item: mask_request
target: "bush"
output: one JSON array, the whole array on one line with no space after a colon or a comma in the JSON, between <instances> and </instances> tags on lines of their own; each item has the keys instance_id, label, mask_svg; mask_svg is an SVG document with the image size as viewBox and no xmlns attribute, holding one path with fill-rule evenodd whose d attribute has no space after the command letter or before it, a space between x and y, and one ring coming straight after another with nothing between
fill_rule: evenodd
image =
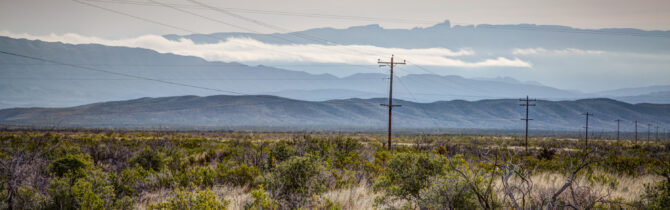
<instances>
[{"instance_id":1,"label":"bush","mask_svg":"<svg viewBox=\"0 0 670 210\"><path fill-rule=\"evenodd\" d=\"M50 207L47 209L77 209L78 207L75 199L71 192L72 181L69 177L65 177L61 178L57 177L50 180L49 185L48 191L51 198Z\"/></svg>"},{"instance_id":2,"label":"bush","mask_svg":"<svg viewBox=\"0 0 670 210\"><path fill-rule=\"evenodd\" d=\"M421 191L421 195L417 205L422 209L476 209L477 204L477 199L475 195L464 180L455 173L448 173L444 175L439 175L431 178L429 187Z\"/></svg>"},{"instance_id":3,"label":"bush","mask_svg":"<svg viewBox=\"0 0 670 210\"><path fill-rule=\"evenodd\" d=\"M116 195L121 196L134 196L138 194L138 183L144 180L144 177L149 173L141 167L136 167L138 168L133 168L125 169L118 173L110 173L110 179L114 187L114 191Z\"/></svg>"},{"instance_id":4,"label":"bush","mask_svg":"<svg viewBox=\"0 0 670 210\"><path fill-rule=\"evenodd\" d=\"M665 179L661 181L654 185L648 185L650 184L645 185L645 192L642 196L642 200L647 203L645 208L650 209L670 209L670 166L669 164L661 174Z\"/></svg>"},{"instance_id":5,"label":"bush","mask_svg":"<svg viewBox=\"0 0 670 210\"><path fill-rule=\"evenodd\" d=\"M43 209L47 207L48 202L47 197L32 187L28 186L20 187L17 192L16 201L15 205L24 209Z\"/></svg>"},{"instance_id":6,"label":"bush","mask_svg":"<svg viewBox=\"0 0 670 210\"><path fill-rule=\"evenodd\" d=\"M259 185L257 189L251 191L251 201L250 201L246 204L245 209L250 210L273 210L278 208L278 206L274 200L270 198L269 197L267 193L265 191L263 185Z\"/></svg>"},{"instance_id":7,"label":"bush","mask_svg":"<svg viewBox=\"0 0 670 210\"><path fill-rule=\"evenodd\" d=\"M87 176L77 179L70 177L56 178L51 180L49 191L52 196L53 204L48 208L67 209L132 209L132 198L114 194L114 188L110 180L108 174L99 170L90 170Z\"/></svg>"},{"instance_id":8,"label":"bush","mask_svg":"<svg viewBox=\"0 0 670 210\"><path fill-rule=\"evenodd\" d=\"M190 191L183 189L178 189L172 193L173 195L168 201L149 205L148 209L153 209L170 210L174 209L187 210L199 210L203 209L216 210L224 210L228 207L229 201L221 199L212 191L208 189L204 190L195 190L195 192Z\"/></svg>"},{"instance_id":9,"label":"bush","mask_svg":"<svg viewBox=\"0 0 670 210\"><path fill-rule=\"evenodd\" d=\"M361 146L355 139L351 138L338 138L334 140L335 147L334 150L334 162L333 166L337 168L357 168L354 166L360 165L360 158L359 154L356 150Z\"/></svg>"},{"instance_id":10,"label":"bush","mask_svg":"<svg viewBox=\"0 0 670 210\"><path fill-rule=\"evenodd\" d=\"M65 156L56 160L50 164L49 168L50 172L54 173L56 176L61 177L65 176L66 174L70 174L76 178L81 177L85 175L85 170L92 165L92 161L90 160L90 156L80 154L76 155L72 154L66 154Z\"/></svg>"},{"instance_id":11,"label":"bush","mask_svg":"<svg viewBox=\"0 0 670 210\"><path fill-rule=\"evenodd\" d=\"M320 165L310 158L302 157L293 157L279 165L278 166L266 181L266 185L271 192L273 197L281 201L283 209L284 208L294 209L306 203L311 195L317 194L325 190L324 180L319 180L318 176L321 171Z\"/></svg>"},{"instance_id":12,"label":"bush","mask_svg":"<svg viewBox=\"0 0 670 210\"><path fill-rule=\"evenodd\" d=\"M377 203L385 202L388 199L402 199L410 202L414 202L420 199L422 190L429 186L429 182L430 178L443 172L446 161L442 156L430 156L425 153L414 154L412 153L400 153L394 155L387 165L382 176L376 181L373 187L375 191L381 191L385 194L377 199Z\"/></svg>"},{"instance_id":13,"label":"bush","mask_svg":"<svg viewBox=\"0 0 670 210\"><path fill-rule=\"evenodd\" d=\"M210 187L214 185L216 180L216 172L212 169L208 167L202 167L198 166L190 169L184 172L180 172L178 176L179 180L179 185L185 187L190 186L193 184L200 186L205 186Z\"/></svg>"},{"instance_id":14,"label":"bush","mask_svg":"<svg viewBox=\"0 0 670 210\"><path fill-rule=\"evenodd\" d=\"M289 158L295 154L295 152L293 148L285 142L283 141L282 141L275 144L270 148L269 153L267 157L267 164L269 169L273 168L277 164L289 159Z\"/></svg>"},{"instance_id":15,"label":"bush","mask_svg":"<svg viewBox=\"0 0 670 210\"><path fill-rule=\"evenodd\" d=\"M224 164L218 164L217 168L219 179L223 182L232 184L236 186L244 186L250 184L255 180L253 179L261 174L258 169L252 166L248 166L244 164L234 167L231 169L227 168Z\"/></svg>"},{"instance_id":16,"label":"bush","mask_svg":"<svg viewBox=\"0 0 670 210\"><path fill-rule=\"evenodd\" d=\"M553 159L556 152L556 150L552 149L547 146L543 146L542 149L538 155L538 157L537 158L541 160L551 160Z\"/></svg>"},{"instance_id":17,"label":"bush","mask_svg":"<svg viewBox=\"0 0 670 210\"><path fill-rule=\"evenodd\" d=\"M130 165L133 166L137 164L144 168L146 170L150 170L159 171L164 165L164 154L158 151L152 150L151 148L147 147L146 148L137 153L136 154L130 161Z\"/></svg>"}]
</instances>

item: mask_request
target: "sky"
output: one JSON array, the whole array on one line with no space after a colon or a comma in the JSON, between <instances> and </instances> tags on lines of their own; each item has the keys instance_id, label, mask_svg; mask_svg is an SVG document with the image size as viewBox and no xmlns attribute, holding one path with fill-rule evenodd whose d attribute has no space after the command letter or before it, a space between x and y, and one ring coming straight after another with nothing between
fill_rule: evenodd
<instances>
[{"instance_id":1,"label":"sky","mask_svg":"<svg viewBox=\"0 0 670 210\"><path fill-rule=\"evenodd\" d=\"M302 30L311 28L328 27L342 28L350 26L377 23L386 28L408 28L433 25L448 19L454 24L513 24L526 23L562 25L583 28L635 28L651 30L670 30L670 1L664 0L513 0L506 1L492 0L420 0L406 1L398 0L376 1L344 0L284 0L280 1L264 0L222 1L202 0L202 2L223 8L291 30ZM93 8L71 0L0 0L0 29L18 33L27 33L39 35L54 33L72 33L109 38L126 38L149 34L187 34L186 32L144 22L131 18ZM188 26L204 33L239 31L240 30L186 14L179 14L169 8L143 5L153 0L80 0L180 26ZM188 6L196 5L186 0L159 0L163 3L171 3ZM203 9L193 9L205 15L222 15ZM273 32L272 30L262 27L252 27L260 32ZM302 16L276 15L278 13L302 14ZM351 16L373 18L368 20L362 20ZM339 16L335 18L324 18L323 15Z\"/></svg>"},{"instance_id":2,"label":"sky","mask_svg":"<svg viewBox=\"0 0 670 210\"><path fill-rule=\"evenodd\" d=\"M542 72L541 63L529 61L548 55L565 57L566 61L587 58L604 62L604 58L616 59L630 56L605 52L566 48L555 50L536 48L511 49L509 55L501 56L493 55L477 60L460 59L473 54L484 55L488 52L475 52L469 49L422 48L410 49L387 48L372 46L284 45L275 45L247 39L236 39L209 45L194 44L188 40L170 41L159 36L166 34L179 34L227 32L244 32L271 33L280 32L275 29L252 24L244 24L244 29L229 26L164 7L153 1L171 5L209 17L226 20L231 17L198 6L190 0L77 0L0 0L0 35L12 37L64 42L73 44L96 43L108 45L147 48L160 52L197 56L213 61L233 61L254 64L276 64L297 62L322 63L351 63L359 65L373 65L379 56L394 52L414 58L413 62L422 65L450 68L450 73L468 77L486 77L507 76L526 81L538 81L544 84L565 89L600 90L647 85L670 85L669 73L665 68L670 61L668 55L661 55L657 58L646 58L653 55L634 55L653 62L648 69L637 72L614 72L618 77L601 77L599 81L588 82L575 76L582 74L581 69L549 72ZM327 1L299 0L271 1L250 0L240 1L220 1L202 0L201 2L292 31L326 27L342 28L361 25L378 24L385 28L403 28L428 27L448 19L452 25L491 24L517 24L524 23L561 25L582 28L635 28L649 30L670 30L670 1L664 0L629 1L625 0L578 0L546 1L542 0L492 1L477 0L463 1L432 1L428 0L402 1L397 0L381 1L357 1L349 0ZM113 13L90 5L112 9L143 18L171 24L168 27ZM325 52L348 52L337 56L314 56ZM291 56L276 56L272 51L293 52ZM587 76L600 77L604 72L594 72ZM627 80L634 74L638 76L636 81ZM336 76L346 76L354 70ZM494 68L505 68L504 72Z\"/></svg>"}]
</instances>

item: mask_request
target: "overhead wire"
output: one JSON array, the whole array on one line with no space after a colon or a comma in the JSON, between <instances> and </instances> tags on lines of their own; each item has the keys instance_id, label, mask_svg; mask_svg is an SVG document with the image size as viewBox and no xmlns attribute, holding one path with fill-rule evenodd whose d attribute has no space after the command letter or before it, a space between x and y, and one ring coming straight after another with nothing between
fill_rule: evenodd
<instances>
[{"instance_id":1,"label":"overhead wire","mask_svg":"<svg viewBox=\"0 0 670 210\"><path fill-rule=\"evenodd\" d=\"M18 57L50 63L64 66L68 66L79 69L96 72L100 72L115 75L145 80L157 82L167 84L173 85L193 88L213 91L227 93L237 94L244 95L244 93L213 88L205 87L194 85L169 81L147 77L130 74L111 71L95 68L78 65L61 62L48 59L42 58L26 55L0 50L0 53L13 56Z\"/></svg>"},{"instance_id":2,"label":"overhead wire","mask_svg":"<svg viewBox=\"0 0 670 210\"><path fill-rule=\"evenodd\" d=\"M229 93L244 95L244 93L233 91L224 90L193 85L181 83L174 82L129 74L110 71L94 68L61 62L19 54L4 51L0 51L2 53L10 55L52 63L60 65L69 66L76 68L92 71L101 72L139 79L153 81L168 84L201 89ZM73 1L108 11L118 14L128 16L137 19L156 24L175 29L192 33L197 34L197 32L189 30L184 28L162 23L130 14L87 3L82 2L77 0L73 0ZM258 105L271 104L275 104L278 102L274 102L270 103L265 103L243 104L228 104L234 106L245 106ZM297 100L289 100L288 102L297 102ZM338 101L340 100L329 100L331 102Z\"/></svg>"},{"instance_id":3,"label":"overhead wire","mask_svg":"<svg viewBox=\"0 0 670 210\"><path fill-rule=\"evenodd\" d=\"M196 4L203 7L228 15L250 22L273 29L278 30L281 32L287 32L282 27L267 23L230 12L220 8L211 5L205 4L195 0L188 0L188 1ZM305 39L318 42L321 42L328 45L331 44L340 44L336 42L321 38L313 36L307 35L301 35L301 32L293 32L292 35ZM222 22L221 21L194 13L169 5L151 0L150 1L166 7L167 7L183 12L190 14L210 20L218 22ZM357 49L351 49L358 52L363 52ZM424 67L418 66L422 69L428 71ZM438 75L440 74L432 73Z\"/></svg>"},{"instance_id":4,"label":"overhead wire","mask_svg":"<svg viewBox=\"0 0 670 210\"><path fill-rule=\"evenodd\" d=\"M85 4L91 6L106 10L112 12L132 17L148 22L157 24L176 29L193 33L197 34L198 33L187 29L177 27L148 19L140 17L110 9L91 4L80 2L82 1L74 0L73 1ZM411 63L416 66L420 69L427 72L433 74L438 75L440 74L435 73L420 65ZM247 18L247 21L251 21L257 24L265 25L267 27L273 27L271 25L256 21ZM189 12L198 16L214 21L222 22L215 19ZM320 40L330 43L334 43L334 42L323 39ZM112 2L110 1L98 1L101 2ZM241 18L245 17L237 15ZM278 29L278 26L273 28ZM174 10L174 6L169 6L172 7ZM178 7L177 10L181 10ZM474 97L480 97L479 95ZM249 29L243 29L246 30L251 30ZM189 0L195 2L197 1ZM209 9L214 9L210 7ZM185 11L184 9L180 11ZM223 10L219 12L224 12ZM301 37L304 38L306 37Z\"/></svg>"},{"instance_id":5,"label":"overhead wire","mask_svg":"<svg viewBox=\"0 0 670 210\"><path fill-rule=\"evenodd\" d=\"M271 15L289 16L304 17L315 18L330 19L341 20L364 21L389 22L411 23L428 24L433 24L434 21L423 20L413 19L393 18L377 17L357 16L347 15L325 14L321 13L311 13L287 11L269 10L264 10L240 8L232 8L228 7L223 9L244 13L256 14ZM98 2L122 4L127 4L149 6L158 6L157 4L145 1L115 0L88 0L94 2ZM189 8L198 9L208 9L205 7L195 5L183 4L171 4L171 5Z\"/></svg>"},{"instance_id":6,"label":"overhead wire","mask_svg":"<svg viewBox=\"0 0 670 210\"><path fill-rule=\"evenodd\" d=\"M550 32L565 33L595 34L600 35L630 36L670 38L670 35L650 34L645 34L633 32L626 32L607 30L609 31L600 31L592 29L580 29L574 28L566 29L546 27L541 27L544 25L503 25L481 24L462 22L452 22L450 23L466 26L473 26L473 28L483 28L507 30L526 30ZM269 10L260 10L240 8L218 8L243 13L292 16L315 18L320 18L342 20L374 21L379 22L409 23L422 24L435 24L435 21L407 19L399 18L366 17L364 16L353 16L329 14L305 13L285 11ZM88 0L86 1L108 3L152 6L161 6L155 3L143 1L119 0ZM205 6L185 4L168 4L177 7L197 9L212 9Z\"/></svg>"},{"instance_id":7,"label":"overhead wire","mask_svg":"<svg viewBox=\"0 0 670 210\"><path fill-rule=\"evenodd\" d=\"M271 24L261 21L250 18L240 15L235 14L224 9L219 8L211 5L205 4L195 0L187 0L198 5L218 12L235 17L239 18L243 20L257 24L277 30L285 32L286 31L282 27ZM342 45L342 44L322 38L314 36L308 35L302 35L297 37L314 41L321 42L328 45L331 44L335 44ZM417 64L413 64L420 69L435 75L440 75L431 71L424 67ZM349 49L358 52L368 53L357 49ZM301 32L293 32L292 35L297 35L302 34ZM207 19L213 19L208 17ZM149 1L155 2L154 0Z\"/></svg>"},{"instance_id":8,"label":"overhead wire","mask_svg":"<svg viewBox=\"0 0 670 210\"><path fill-rule=\"evenodd\" d=\"M51 60L49 59L31 56L16 53L0 50L0 53L12 56L44 62L65 66L67 66L88 71L99 72L115 75L151 81L172 85L199 89L220 92L227 93L231 93L241 95L249 95L249 94L236 91L232 91L219 89L200 86L182 83L166 81L164 80L141 76L123 73L116 72L95 68ZM279 99L285 101L279 101L256 103L246 103L226 104L216 105L219 106L252 106L273 104L284 103L296 103L300 102L305 103L310 103L314 101L303 101L291 99ZM327 103L336 103L341 102L344 100L328 100ZM260 95L256 97L265 97Z\"/></svg>"},{"instance_id":9,"label":"overhead wire","mask_svg":"<svg viewBox=\"0 0 670 210\"><path fill-rule=\"evenodd\" d=\"M222 23L226 23L219 20L195 13L178 8L174 6L163 3L158 2L151 0L153 2L157 5L166 7L174 9L182 12L213 21ZM245 16L236 15L237 17L242 19L256 24L260 24L266 27L272 26L272 24L265 23L249 18L243 17ZM225 14L230 15L231 13L219 8L210 5L206 5L199 3L206 8L212 9L221 13ZM323 42L326 44L339 44L339 43L321 38L316 39L318 40L309 39L313 41ZM417 64L412 64L425 71L435 75L440 75L431 71L424 67ZM308 39L307 36L298 36L301 38ZM243 27L239 29L248 30L252 29L247 29ZM363 52L357 49L352 49L355 51ZM282 28L276 25L275 29ZM193 0L188 1L200 3L194 0ZM284 39L283 40L292 42L294 41ZM481 96L473 96L473 98L479 97ZM252 31L250 32L259 33L256 31ZM78 0L72 0L78 2ZM121 13L124 14L126 13Z\"/></svg>"}]
</instances>

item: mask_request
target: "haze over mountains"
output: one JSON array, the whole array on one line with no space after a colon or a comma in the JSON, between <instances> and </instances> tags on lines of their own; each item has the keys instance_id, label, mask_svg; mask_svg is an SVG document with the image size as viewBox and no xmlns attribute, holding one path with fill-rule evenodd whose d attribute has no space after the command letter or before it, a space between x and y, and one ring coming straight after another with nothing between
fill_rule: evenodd
<instances>
[{"instance_id":1,"label":"haze over mountains","mask_svg":"<svg viewBox=\"0 0 670 210\"><path fill-rule=\"evenodd\" d=\"M269 94L297 99L319 101L333 99L364 98L378 98L387 96L388 81L385 73L360 73L344 77L338 77L328 74L312 74L300 71L294 71L266 66L249 66L237 63L209 62L198 57L163 54L146 49L85 44L77 45L0 37L0 49L7 51L72 64L116 72L218 89L232 92L218 92L171 85L155 82L52 64L8 55L0 53L0 64L2 68L0 80L0 108L21 107L59 107L79 105L103 101L124 100L145 97L160 97L165 96L231 94L235 93L252 94ZM535 82L521 82L508 77L478 78L466 78L459 76L443 76L427 74L410 74L396 78L395 96L400 99L422 102L443 101L457 99L473 100L505 98L516 98L529 95L543 99L556 100L598 97L609 97L633 103L670 103L668 93L670 86L656 86L641 88L615 90L599 93L586 93L549 87Z\"/></svg>"},{"instance_id":2,"label":"haze over mountains","mask_svg":"<svg viewBox=\"0 0 670 210\"><path fill-rule=\"evenodd\" d=\"M67 108L20 108L0 110L0 124L71 128L76 127L111 128L187 128L224 129L249 128L286 129L382 130L386 127L387 109L378 105L387 99L351 99L316 102L302 101L270 96L234 96L218 95L209 97L188 96L153 98L144 98L126 101L107 102ZM486 129L521 129L523 124L520 120L524 112L515 99L499 99L470 102L461 100L444 102L420 103L398 100L393 103L403 105L394 110L394 127L401 129L473 128ZM650 122L664 127L670 125L670 105L642 104L633 105L608 99L587 99L575 101L537 101L538 106L532 108L531 115L534 119L531 129L554 130L581 130L584 120L582 113L587 111L594 114L590 121L592 131L610 131L616 127L615 119L624 119L621 125L622 131L633 131L632 120L639 120L643 123Z\"/></svg>"}]
</instances>

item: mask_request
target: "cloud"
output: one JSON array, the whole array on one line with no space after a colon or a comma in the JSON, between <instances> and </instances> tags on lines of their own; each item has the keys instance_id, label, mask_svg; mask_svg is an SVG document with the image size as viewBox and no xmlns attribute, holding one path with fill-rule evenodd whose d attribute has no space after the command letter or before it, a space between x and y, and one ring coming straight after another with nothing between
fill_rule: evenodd
<instances>
[{"instance_id":1,"label":"cloud","mask_svg":"<svg viewBox=\"0 0 670 210\"><path fill-rule=\"evenodd\" d=\"M547 54L570 55L598 55L606 53L604 51L592 50L584 50L572 48L568 48L560 50L549 50L542 48L517 48L512 50L513 55L524 55Z\"/></svg>"},{"instance_id":2,"label":"cloud","mask_svg":"<svg viewBox=\"0 0 670 210\"><path fill-rule=\"evenodd\" d=\"M517 48L512 50L512 53L516 55L529 55L543 53L547 52L547 50L543 48L529 48L521 49Z\"/></svg>"},{"instance_id":3,"label":"cloud","mask_svg":"<svg viewBox=\"0 0 670 210\"><path fill-rule=\"evenodd\" d=\"M112 40L70 33L60 35L54 34L39 36L24 34L16 34L2 30L0 35L5 36L52 42L61 42L71 44L99 44L113 46L135 47L150 49L162 53L170 53L188 56L196 56L211 61L238 62L289 62L324 63L365 64L375 65L379 56L394 54L401 59L405 59L411 63L421 65L470 68L479 67L521 67L530 68L532 64L517 58L512 59L503 57L491 58L473 62L461 60L455 57L476 55L472 49L462 49L455 51L444 48L422 48L416 49L394 48L387 48L368 45L336 45L302 44L281 45L264 43L250 38L230 38L217 43L207 44L197 44L189 39L169 40L157 35L145 35L133 38Z\"/></svg>"}]
</instances>

